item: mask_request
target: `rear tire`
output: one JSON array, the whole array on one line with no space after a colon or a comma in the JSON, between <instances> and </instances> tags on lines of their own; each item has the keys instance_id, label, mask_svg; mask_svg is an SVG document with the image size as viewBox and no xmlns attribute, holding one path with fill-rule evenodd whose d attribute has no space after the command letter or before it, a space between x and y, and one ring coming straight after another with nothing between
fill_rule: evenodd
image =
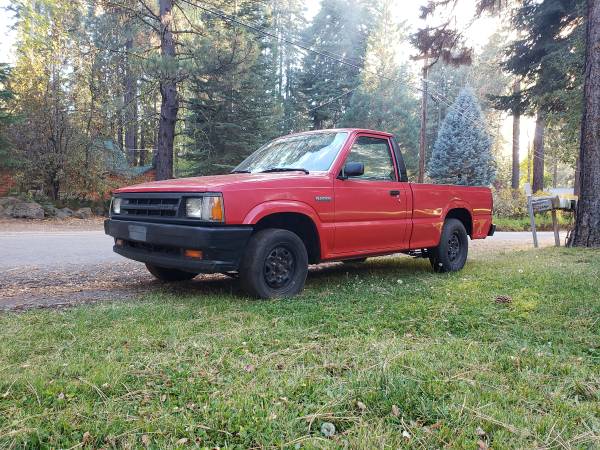
<instances>
[{"instance_id":1,"label":"rear tire","mask_svg":"<svg viewBox=\"0 0 600 450\"><path fill-rule=\"evenodd\" d=\"M191 280L199 274L195 273L187 272L181 270L162 267L150 264L146 264L147 270L157 279L161 281L167 282L171 282Z\"/></svg>"},{"instance_id":2,"label":"rear tire","mask_svg":"<svg viewBox=\"0 0 600 450\"><path fill-rule=\"evenodd\" d=\"M431 250L429 259L434 271L439 273L459 271L463 268L466 262L468 254L468 236L465 228L461 221L457 219L451 218L444 223L439 246Z\"/></svg>"},{"instance_id":3,"label":"rear tire","mask_svg":"<svg viewBox=\"0 0 600 450\"><path fill-rule=\"evenodd\" d=\"M240 277L240 283L243 290L252 296L264 299L295 296L303 290L308 270L308 259L306 247L300 238L295 233L281 229L266 229L258 232L251 237L241 262L239 271Z\"/></svg>"}]
</instances>

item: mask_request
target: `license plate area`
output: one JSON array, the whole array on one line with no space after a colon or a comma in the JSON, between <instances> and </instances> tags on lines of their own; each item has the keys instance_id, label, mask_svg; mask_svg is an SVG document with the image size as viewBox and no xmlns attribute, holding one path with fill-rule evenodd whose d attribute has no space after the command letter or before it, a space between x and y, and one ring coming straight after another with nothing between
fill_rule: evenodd
<instances>
[{"instance_id":1,"label":"license plate area","mask_svg":"<svg viewBox=\"0 0 600 450\"><path fill-rule=\"evenodd\" d=\"M128 225L129 239L136 241L142 242L146 242L147 240L147 227L139 225Z\"/></svg>"}]
</instances>

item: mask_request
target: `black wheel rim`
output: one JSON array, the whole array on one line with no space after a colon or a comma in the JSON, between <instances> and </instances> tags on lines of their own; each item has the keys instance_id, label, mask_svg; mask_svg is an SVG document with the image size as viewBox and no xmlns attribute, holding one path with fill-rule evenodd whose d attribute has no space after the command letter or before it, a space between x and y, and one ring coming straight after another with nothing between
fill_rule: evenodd
<instances>
[{"instance_id":1,"label":"black wheel rim","mask_svg":"<svg viewBox=\"0 0 600 450\"><path fill-rule=\"evenodd\" d=\"M263 272L265 281L270 288L276 289L280 289L285 287L292 281L295 269L295 259L291 250L284 246L277 246L270 251L265 260L264 268Z\"/></svg>"},{"instance_id":2,"label":"black wheel rim","mask_svg":"<svg viewBox=\"0 0 600 450\"><path fill-rule=\"evenodd\" d=\"M448 257L449 261L453 262L459 258L461 251L461 245L460 238L457 232L454 232L448 241Z\"/></svg>"}]
</instances>

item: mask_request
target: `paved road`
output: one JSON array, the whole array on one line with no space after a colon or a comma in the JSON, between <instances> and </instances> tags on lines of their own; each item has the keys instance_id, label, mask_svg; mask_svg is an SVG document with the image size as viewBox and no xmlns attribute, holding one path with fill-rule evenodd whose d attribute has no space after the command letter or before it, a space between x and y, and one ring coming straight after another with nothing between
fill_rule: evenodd
<instances>
[{"instance_id":1,"label":"paved road","mask_svg":"<svg viewBox=\"0 0 600 450\"><path fill-rule=\"evenodd\" d=\"M112 238L99 231L57 231L55 232L0 232L0 247L1 251L0 266L0 272L17 268L30 266L50 268L59 267L80 267L88 265L106 263L124 259L112 252Z\"/></svg>"},{"instance_id":2,"label":"paved road","mask_svg":"<svg viewBox=\"0 0 600 450\"><path fill-rule=\"evenodd\" d=\"M26 267L46 268L51 269L62 268L69 269L114 262L124 262L124 258L112 252L112 239L100 231L74 231L32 232L0 232L0 273ZM496 248L500 246L526 248L529 244L533 248L531 233L527 232L500 232L485 241L475 242L476 248L484 248L491 244ZM541 245L552 245L554 241L552 232L540 232L539 237ZM561 241L564 243L564 234Z\"/></svg>"},{"instance_id":3,"label":"paved road","mask_svg":"<svg viewBox=\"0 0 600 450\"><path fill-rule=\"evenodd\" d=\"M138 297L144 293L155 292L164 288L145 269L143 264L120 257L112 252L112 239L99 230L99 224L91 224L92 230L50 229L9 228L0 231L0 310L20 310L41 307L62 307L102 301L119 301ZM471 242L471 260L498 252L532 248L530 233L498 233L489 240ZM214 291L231 292L237 290L237 282L221 275L205 275L176 288L197 295ZM540 242L542 246L553 245L553 233L540 233ZM326 265L312 270L328 269Z\"/></svg>"}]
</instances>

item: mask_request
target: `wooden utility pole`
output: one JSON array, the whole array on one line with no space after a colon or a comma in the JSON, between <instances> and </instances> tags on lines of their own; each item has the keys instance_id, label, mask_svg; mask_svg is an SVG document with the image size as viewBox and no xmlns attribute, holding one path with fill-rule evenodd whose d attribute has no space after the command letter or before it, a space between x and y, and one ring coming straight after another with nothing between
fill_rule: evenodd
<instances>
[{"instance_id":1,"label":"wooden utility pole","mask_svg":"<svg viewBox=\"0 0 600 450\"><path fill-rule=\"evenodd\" d=\"M173 178L173 153L175 130L179 104L177 89L176 50L172 29L173 21L173 0L159 0L159 9L161 50L164 66L160 83L161 103L156 161L156 180L163 180Z\"/></svg>"},{"instance_id":2,"label":"wooden utility pole","mask_svg":"<svg viewBox=\"0 0 600 450\"><path fill-rule=\"evenodd\" d=\"M584 107L580 145L580 192L575 225L570 244L583 247L600 247L600 0L587 0L586 55L584 87Z\"/></svg>"},{"instance_id":3,"label":"wooden utility pole","mask_svg":"<svg viewBox=\"0 0 600 450\"><path fill-rule=\"evenodd\" d=\"M426 133L427 117L427 108L428 86L428 77L429 67L428 60L425 58L422 73L422 95L421 112L420 129L419 152L419 164L418 183L423 183L424 181L425 168L427 137Z\"/></svg>"},{"instance_id":4,"label":"wooden utility pole","mask_svg":"<svg viewBox=\"0 0 600 450\"><path fill-rule=\"evenodd\" d=\"M511 186L513 190L519 190L520 172L520 110L518 106L513 109L513 127L512 158L512 169ZM513 86L513 94L517 99L520 94L520 80L516 80Z\"/></svg>"}]
</instances>

